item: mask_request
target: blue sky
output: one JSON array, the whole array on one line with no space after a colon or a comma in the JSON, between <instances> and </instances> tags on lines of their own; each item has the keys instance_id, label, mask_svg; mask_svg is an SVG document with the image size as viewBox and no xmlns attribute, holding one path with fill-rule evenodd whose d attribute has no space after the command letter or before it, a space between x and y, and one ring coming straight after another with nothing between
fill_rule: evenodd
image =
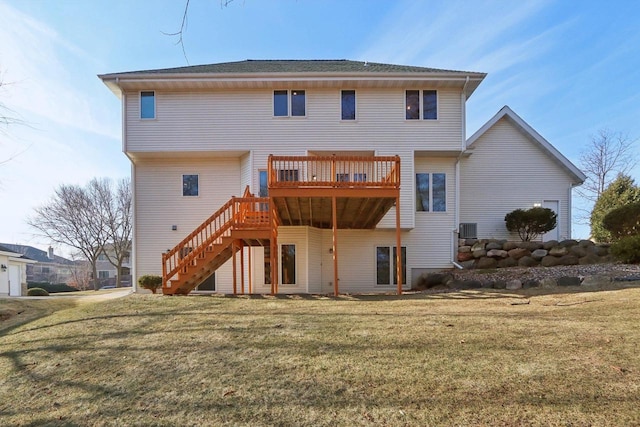
<instances>
[{"instance_id":1,"label":"blue sky","mask_svg":"<svg viewBox=\"0 0 640 427\"><path fill-rule=\"evenodd\" d=\"M607 128L637 138L640 134L640 1L403 1L237 0L222 8L219 0L191 0L183 45L190 65L251 59L352 59L489 73L467 104L467 135L471 134L506 104L577 165L580 153L599 129ZM0 92L0 101L28 125L5 128L0 135L0 241L45 247L50 243L34 236L23 219L33 213L33 208L46 202L60 183L84 184L94 177L122 178L129 175L129 162L121 152L120 101L96 78L97 74L188 65L176 38L163 35L179 29L185 0L56 0L0 0L0 72L6 85ZM588 228L574 224L573 237L588 237ZM634 178L640 182L640 169L634 169Z\"/></svg>"}]
</instances>

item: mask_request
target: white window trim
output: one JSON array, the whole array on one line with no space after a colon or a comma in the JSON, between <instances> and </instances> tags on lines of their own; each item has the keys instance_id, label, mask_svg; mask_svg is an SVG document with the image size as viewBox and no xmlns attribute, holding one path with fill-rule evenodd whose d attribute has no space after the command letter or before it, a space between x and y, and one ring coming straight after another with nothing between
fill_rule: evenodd
<instances>
[{"instance_id":1,"label":"white window trim","mask_svg":"<svg viewBox=\"0 0 640 427\"><path fill-rule=\"evenodd\" d=\"M182 198L186 198L191 199L198 198L201 196L200 175L199 173L182 173L180 176L180 193L182 197ZM192 195L185 195L184 192L184 177L188 175L193 177L193 175L197 176L198 186L198 194L194 196Z\"/></svg>"},{"instance_id":2,"label":"white window trim","mask_svg":"<svg viewBox=\"0 0 640 427\"><path fill-rule=\"evenodd\" d=\"M157 94L155 90L143 90L139 91L139 98L138 96L139 104L139 119L145 121L149 121L156 120L157 116ZM142 95L143 91L144 93L149 92L153 93L154 104L153 117L151 118L143 118L142 115Z\"/></svg>"},{"instance_id":3,"label":"white window trim","mask_svg":"<svg viewBox=\"0 0 640 427\"><path fill-rule=\"evenodd\" d=\"M272 110L272 118L277 119L304 119L308 117L308 108L307 97L308 91L305 89L275 89L271 92ZM276 91L287 91L287 115L279 116L275 116L274 97ZM301 116L296 116L292 115L292 91L304 91L304 103L305 115Z\"/></svg>"},{"instance_id":4,"label":"white window trim","mask_svg":"<svg viewBox=\"0 0 640 427\"><path fill-rule=\"evenodd\" d=\"M429 211L418 210L416 205L414 206L414 210L416 214L440 215L449 213L448 206L448 201L449 197L447 195L448 181L446 172L415 172L414 179L414 205L415 203L415 198L417 190L417 186L415 181L415 175L420 174L429 174ZM437 211L437 212L433 210L433 174L445 174L445 211Z\"/></svg>"},{"instance_id":5,"label":"white window trim","mask_svg":"<svg viewBox=\"0 0 640 427\"><path fill-rule=\"evenodd\" d=\"M436 89L405 89L403 92L404 102L404 109L403 113L405 122L438 122L440 119L440 101L439 99L440 91ZM406 115L407 105L407 100L406 91L414 91L416 90L419 92L419 103L420 113L418 119L407 119ZM424 119L424 91L436 91L436 119Z\"/></svg>"},{"instance_id":6,"label":"white window trim","mask_svg":"<svg viewBox=\"0 0 640 427\"><path fill-rule=\"evenodd\" d=\"M358 105L358 99L357 90L355 89L341 89L339 94L340 94L339 98L340 120L341 123L353 123L358 121L358 114L359 110ZM342 92L344 92L345 91L353 91L354 93L355 118L353 119L343 119L342 116Z\"/></svg>"}]
</instances>

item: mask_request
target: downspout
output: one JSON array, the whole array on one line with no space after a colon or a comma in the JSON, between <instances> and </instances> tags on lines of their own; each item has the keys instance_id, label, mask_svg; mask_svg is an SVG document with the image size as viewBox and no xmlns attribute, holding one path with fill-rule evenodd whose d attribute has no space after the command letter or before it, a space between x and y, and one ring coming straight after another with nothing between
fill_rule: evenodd
<instances>
[{"instance_id":1,"label":"downspout","mask_svg":"<svg viewBox=\"0 0 640 427\"><path fill-rule=\"evenodd\" d=\"M451 262L457 269L464 269L456 260L458 235L459 231L459 220L460 198L460 162L462 155L466 149L466 91L469 81L469 76L466 76L465 82L461 94L461 154L457 157L455 165L455 184L454 217L454 223L455 225L452 231L451 244Z\"/></svg>"}]
</instances>

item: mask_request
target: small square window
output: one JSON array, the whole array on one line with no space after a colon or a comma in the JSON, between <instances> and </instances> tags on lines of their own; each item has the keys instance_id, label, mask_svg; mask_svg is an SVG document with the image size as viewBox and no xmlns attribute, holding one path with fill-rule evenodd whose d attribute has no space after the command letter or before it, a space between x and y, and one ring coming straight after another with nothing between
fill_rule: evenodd
<instances>
[{"instance_id":1,"label":"small square window","mask_svg":"<svg viewBox=\"0 0 640 427\"><path fill-rule=\"evenodd\" d=\"M199 196L198 175L182 175L183 189L183 196Z\"/></svg>"},{"instance_id":2,"label":"small square window","mask_svg":"<svg viewBox=\"0 0 640 427\"><path fill-rule=\"evenodd\" d=\"M356 116L356 107L355 90L343 90L341 93L341 112L342 110L341 119L344 120L355 120Z\"/></svg>"},{"instance_id":3,"label":"small square window","mask_svg":"<svg viewBox=\"0 0 640 427\"><path fill-rule=\"evenodd\" d=\"M141 119L155 119L155 91L144 91L140 93L140 115Z\"/></svg>"}]
</instances>

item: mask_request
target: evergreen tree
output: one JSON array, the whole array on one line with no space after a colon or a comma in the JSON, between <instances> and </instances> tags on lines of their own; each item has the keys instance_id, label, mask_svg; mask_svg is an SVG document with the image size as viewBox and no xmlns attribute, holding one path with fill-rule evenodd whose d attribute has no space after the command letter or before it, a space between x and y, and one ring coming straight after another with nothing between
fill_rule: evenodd
<instances>
[{"instance_id":1,"label":"evergreen tree","mask_svg":"<svg viewBox=\"0 0 640 427\"><path fill-rule=\"evenodd\" d=\"M615 180L609 184L605 190L601 193L596 202L590 216L591 236L595 241L607 243L612 241L612 235L603 227L603 220L606 214L615 209L626 205L632 203L640 202L640 187L636 185L633 179L629 175L619 174Z\"/></svg>"}]
</instances>

